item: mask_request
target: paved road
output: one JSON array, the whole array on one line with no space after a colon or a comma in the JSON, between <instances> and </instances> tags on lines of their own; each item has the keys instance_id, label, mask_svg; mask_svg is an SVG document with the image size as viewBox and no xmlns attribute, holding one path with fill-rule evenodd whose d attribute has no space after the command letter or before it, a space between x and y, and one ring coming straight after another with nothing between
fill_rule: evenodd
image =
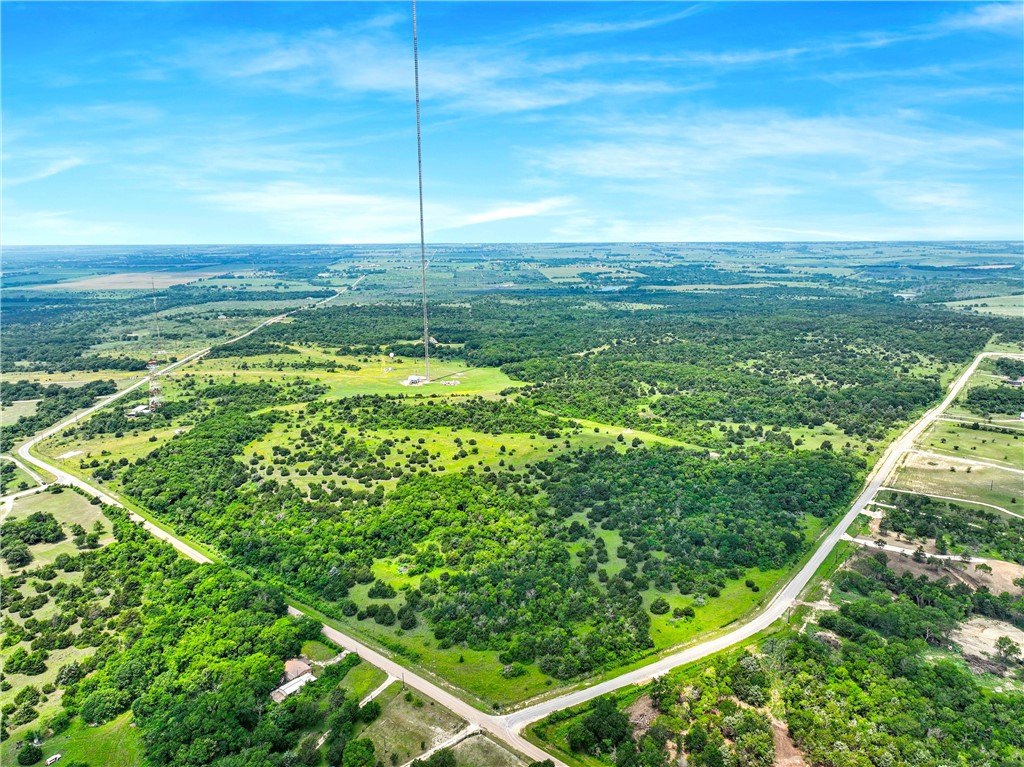
<instances>
[{"instance_id":1,"label":"paved road","mask_svg":"<svg viewBox=\"0 0 1024 767\"><path fill-rule=\"evenodd\" d=\"M34 481L40 486L44 486L47 484L46 480L31 468L23 463L16 457L8 455L2 455L0 458L11 461L17 467L23 471Z\"/></svg>"},{"instance_id":2,"label":"paved road","mask_svg":"<svg viewBox=\"0 0 1024 767\"><path fill-rule=\"evenodd\" d=\"M780 618L791 606L859 514L865 510L904 454L921 434L955 399L985 357L1001 355L982 352L952 385L944 401L926 413L889 446L869 476L866 486L849 511L822 542L807 563L760 611L734 630L609 680L544 701L504 716L491 715L477 709L423 676L402 666L373 649L329 626L322 626L323 634L341 647L357 653L364 659L449 709L469 723L491 733L523 754L534 760L551 759L557 767L565 765L522 737L521 732L526 725L567 707L578 705L604 694L660 676L681 665L701 659L748 639ZM145 379L103 401L75 417L47 430L23 445L18 452L25 461L54 474L60 482L74 485L112 505L122 505L98 488L32 455L30 451L35 444L145 384ZM185 543L146 522L148 529L197 561L210 561ZM209 351L204 349L164 368L163 373L193 361ZM236 341L287 315L270 319L231 341ZM293 615L302 615L298 609L288 608Z\"/></svg>"},{"instance_id":3,"label":"paved road","mask_svg":"<svg viewBox=\"0 0 1024 767\"><path fill-rule=\"evenodd\" d=\"M110 505L124 508L123 504L109 494L80 478L46 462L32 454L31 450L40 442L100 410L144 386L148 386L148 377L144 377L132 385L105 398L98 403L37 434L18 448L17 453L21 460L54 475L56 484L62 484L76 487ZM182 541L133 512L129 512L132 519L140 523L153 535L169 543L188 557L198 562L209 563L210 559ZM163 375L199 359L207 354L212 347L206 347L162 368L157 375ZM300 310L296 309L268 319L224 343L234 343L249 336L268 325L278 322ZM317 302L317 307L338 296L340 291L334 295Z\"/></svg>"},{"instance_id":4,"label":"paved road","mask_svg":"<svg viewBox=\"0 0 1024 767\"><path fill-rule=\"evenodd\" d=\"M696 661L743 641L766 628L785 614L856 518L870 503L897 465L900 458L941 413L952 404L983 359L991 354L981 353L954 383L942 403L928 411L889 446L870 474L866 486L849 511L832 530L805 565L769 602L764 608L745 623L732 631L703 643L670 655L653 663L610 680L542 702L499 718L511 740L519 747L526 741L519 734L523 727L556 711L583 703L626 686L642 683L664 674L678 666Z\"/></svg>"}]
</instances>

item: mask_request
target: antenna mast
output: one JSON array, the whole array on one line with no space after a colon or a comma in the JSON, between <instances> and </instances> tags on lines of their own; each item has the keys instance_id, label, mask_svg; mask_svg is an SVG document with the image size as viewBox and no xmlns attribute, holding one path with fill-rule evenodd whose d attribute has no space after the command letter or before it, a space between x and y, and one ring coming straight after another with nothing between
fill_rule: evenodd
<instances>
[{"instance_id":1,"label":"antenna mast","mask_svg":"<svg viewBox=\"0 0 1024 767\"><path fill-rule=\"evenodd\" d=\"M153 310L154 322L156 334L156 345L154 349L154 359L157 354L162 353L162 338L160 328L157 305L157 299L155 289L155 280L151 279Z\"/></svg>"},{"instance_id":2,"label":"antenna mast","mask_svg":"<svg viewBox=\"0 0 1024 767\"><path fill-rule=\"evenodd\" d=\"M415 90L416 125L419 201L419 215L421 258L421 284L423 321L424 375L428 383L430 378L429 365L430 360L429 349L428 308L426 286L426 267L424 221L422 158L420 103L418 60L418 42L416 17L416 0L412 0L412 12Z\"/></svg>"},{"instance_id":3,"label":"antenna mast","mask_svg":"<svg viewBox=\"0 0 1024 767\"><path fill-rule=\"evenodd\" d=\"M161 392L158 377L159 364L156 358L161 351L162 341L160 330L155 289L155 281L151 280L154 320L156 335L156 345L153 351L153 357L148 363L148 412L153 413L161 406Z\"/></svg>"}]
</instances>

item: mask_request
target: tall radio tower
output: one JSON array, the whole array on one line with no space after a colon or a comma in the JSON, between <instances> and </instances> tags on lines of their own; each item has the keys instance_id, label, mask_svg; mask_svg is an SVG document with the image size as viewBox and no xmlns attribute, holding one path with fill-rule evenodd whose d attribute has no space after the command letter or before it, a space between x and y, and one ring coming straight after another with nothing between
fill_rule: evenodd
<instances>
[{"instance_id":1,"label":"tall radio tower","mask_svg":"<svg viewBox=\"0 0 1024 767\"><path fill-rule=\"evenodd\" d=\"M416 0L412 0L412 12L414 63L415 97L418 173L419 205L419 217L421 256L421 288L423 325L424 377L428 383L430 379L429 365L430 361L429 347L430 339L428 324L428 309L426 285L426 269L423 191L422 154L419 81L418 62L418 44L416 6Z\"/></svg>"},{"instance_id":2,"label":"tall radio tower","mask_svg":"<svg viewBox=\"0 0 1024 767\"><path fill-rule=\"evenodd\" d=\"M151 281L152 289L153 312L156 343L153 351L153 355L147 366L149 383L148 388L148 412L153 413L159 408L162 402L160 385L158 376L159 364L157 356L163 353L156 296L155 287L155 281Z\"/></svg>"}]
</instances>

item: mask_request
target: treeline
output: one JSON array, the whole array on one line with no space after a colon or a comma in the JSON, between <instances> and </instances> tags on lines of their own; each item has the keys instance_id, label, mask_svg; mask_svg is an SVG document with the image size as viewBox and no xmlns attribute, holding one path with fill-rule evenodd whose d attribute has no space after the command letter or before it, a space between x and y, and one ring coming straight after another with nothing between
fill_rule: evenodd
<instances>
[{"instance_id":1,"label":"treeline","mask_svg":"<svg viewBox=\"0 0 1024 767\"><path fill-rule=\"evenodd\" d=\"M375 395L363 395L326 402L315 403L309 407L309 413L324 412L333 421L368 429L465 429L495 435L511 433L557 434L563 425L557 417L546 415L527 405L500 400L489 400L478 396L454 399L432 396L428 398L415 398Z\"/></svg>"},{"instance_id":2,"label":"treeline","mask_svg":"<svg viewBox=\"0 0 1024 767\"><path fill-rule=\"evenodd\" d=\"M955 763L1017 766L1024 757L1024 694L984 689L965 666L952 660L930 660L928 646L946 644L951 629L973 613L1019 622L1024 615L1020 598L990 595L985 589L974 592L962 585L950 586L946 578L936 582L906 574L899 576L885 565L885 554L877 554L865 562L861 572L841 573L835 586L855 596L836 613L824 613L819 622L845 638L839 650L802 636L786 657L790 683L784 692L789 730L812 762L830 767L850 764L850 754L858 754L862 764L921 764L929 767Z\"/></svg>"},{"instance_id":3,"label":"treeline","mask_svg":"<svg viewBox=\"0 0 1024 767\"><path fill-rule=\"evenodd\" d=\"M864 466L863 459L837 455L827 451L792 451L765 447L729 454L718 461L690 451L659 448L619 453L612 449L575 453L572 460L543 462L536 468L547 476L543 484L556 511L564 518L583 511L599 527L620 531L625 545L618 553L628 564L618 577L630 579L642 589L651 583L664 591L676 587L682 594L718 592L728 571L748 568L775 569L791 562L807 545L799 526L804 514L830 519L848 506Z\"/></svg>"},{"instance_id":4,"label":"treeline","mask_svg":"<svg viewBox=\"0 0 1024 767\"><path fill-rule=\"evenodd\" d=\"M148 325L153 308L151 291L147 290L125 291L124 297L102 298L93 293L71 293L59 288L52 291L4 292L4 323L0 333L0 366L7 370L19 367L24 370L44 370L50 372L64 372L80 370L145 370L147 360L128 356L110 357L91 353L90 349L106 339L109 329L135 320ZM200 284L176 285L159 292L157 298L160 312L207 303L228 301L243 304L258 301L293 301L298 304L308 298L320 299L335 295L334 289L310 288L299 290L234 290ZM270 316L278 310L263 310L258 315Z\"/></svg>"},{"instance_id":5,"label":"treeline","mask_svg":"<svg viewBox=\"0 0 1024 767\"><path fill-rule=\"evenodd\" d=\"M62 711L43 722L38 731L44 738L64 731L77 716L85 723L103 723L130 710L141 733L148 764L182 767L294 764L294 752L311 714L297 699L274 705L268 695L277 684L286 658L296 656L303 641L320 635L316 621L289 618L280 590L260 584L222 565L196 565L128 520L121 510L103 509L112 521L117 542L98 550L73 556L63 555L53 564L5 581L5 591L30 581L41 585L58 609L52 618L40 622L31 617L21 625L5 617L4 629L14 642L32 646L28 656L20 645L9 658L17 660L18 670L7 665L6 674L33 673L31 656L71 645L96 648L90 656L59 668L55 684L63 690ZM40 691L29 684L15 696L20 701L7 726L31 723ZM81 573L81 583L60 579L59 572ZM343 742L350 729L338 733Z\"/></svg>"},{"instance_id":6,"label":"treeline","mask_svg":"<svg viewBox=\"0 0 1024 767\"><path fill-rule=\"evenodd\" d=\"M881 532L893 531L914 539L935 539L938 554L987 551L995 552L1001 558L1024 565L1024 520L981 509L966 508L955 503L942 501L922 496L903 494L892 494L894 508L886 508L880 528Z\"/></svg>"},{"instance_id":7,"label":"treeline","mask_svg":"<svg viewBox=\"0 0 1024 767\"><path fill-rule=\"evenodd\" d=\"M657 312L624 308L650 299L650 293L635 291L582 303L555 295L475 298L467 305L439 305L432 314L432 333L446 345L436 350L438 357L460 357L471 364L501 366L511 376L534 384L527 392L531 404L568 417L603 420L717 448L723 444L721 437L699 429L710 419L793 427L834 423L849 434L878 438L938 397L942 390L937 375L917 373L923 362L939 367L967 362L1005 322L1001 318L972 316L927 308L874 295L857 300L816 291L805 296L799 291L767 291L756 296L659 294ZM378 353L381 347L403 352L407 339L418 335L415 312L405 305L336 306L297 316L294 322L269 327L257 335L272 343L321 343L354 353Z\"/></svg>"},{"instance_id":8,"label":"treeline","mask_svg":"<svg viewBox=\"0 0 1024 767\"><path fill-rule=\"evenodd\" d=\"M1024 387L1001 384L997 386L976 386L968 390L964 400L966 407L972 412L983 416L987 416L994 413L999 414L1024 412Z\"/></svg>"},{"instance_id":9,"label":"treeline","mask_svg":"<svg viewBox=\"0 0 1024 767\"><path fill-rule=\"evenodd\" d=\"M75 387L56 384L45 385L26 381L20 381L12 384L0 383L0 398L5 404L20 399L40 399L34 414L20 417L14 424L4 426L1 442L3 450L9 450L14 440L32 435L78 410L92 405L98 398L116 393L117 388L113 380L97 380Z\"/></svg>"}]
</instances>

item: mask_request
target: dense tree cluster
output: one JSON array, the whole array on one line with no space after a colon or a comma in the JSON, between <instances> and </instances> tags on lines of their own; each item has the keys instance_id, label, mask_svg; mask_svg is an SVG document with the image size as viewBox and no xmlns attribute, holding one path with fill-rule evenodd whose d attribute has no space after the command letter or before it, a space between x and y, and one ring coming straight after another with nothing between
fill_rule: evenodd
<instances>
[{"instance_id":1,"label":"dense tree cluster","mask_svg":"<svg viewBox=\"0 0 1024 767\"><path fill-rule=\"evenodd\" d=\"M1001 384L994 386L975 386L969 389L964 399L965 406L973 412L985 416L992 414L1016 413L1024 412L1024 387Z\"/></svg>"},{"instance_id":2,"label":"dense tree cluster","mask_svg":"<svg viewBox=\"0 0 1024 767\"><path fill-rule=\"evenodd\" d=\"M578 452L572 461L548 461L537 467L548 475L546 485L553 506L565 517L581 511L602 528L621 531L628 568L616 577L657 585L666 590L677 587L681 593L707 593L723 585L723 573L739 568L777 568L791 561L805 546L798 522L805 513L829 519L848 504L864 462L825 451L785 451L766 447L732 454L718 460L684 450L654 448L618 453L610 448L600 451ZM665 557L653 557L654 552L664 552Z\"/></svg>"},{"instance_id":3,"label":"dense tree cluster","mask_svg":"<svg viewBox=\"0 0 1024 767\"><path fill-rule=\"evenodd\" d=\"M523 433L558 433L563 426L558 418L538 412L534 407L502 400L489 400L479 396L462 398L411 397L364 395L315 404L309 408L309 413L322 412L332 421L367 429L465 429L488 434Z\"/></svg>"},{"instance_id":4,"label":"dense tree cluster","mask_svg":"<svg viewBox=\"0 0 1024 767\"><path fill-rule=\"evenodd\" d=\"M22 519L14 520L6 522L3 529L4 544L2 554L3 558L12 569L23 567L31 562L32 557L28 547L41 543L54 543L67 538L61 525L51 513L35 512Z\"/></svg>"},{"instance_id":5,"label":"dense tree cluster","mask_svg":"<svg viewBox=\"0 0 1024 767\"><path fill-rule=\"evenodd\" d=\"M1019 598L1015 607L981 591L972 593L963 586L897 575L879 559L866 569L868 576L848 572L835 585L859 595L842 606L839 615L821 621L848 639L836 650L803 635L792 643L785 659L789 683L783 692L790 731L813 762L828 767L914 763L936 767L952 763L1015 765L1024 757L1024 696L1013 692L996 692L982 687L963 665L950 660L927 660L926 646L941 642L957 623L973 612L992 615L993 601L1002 601L1007 612L997 617L1019 621L1024 617Z\"/></svg>"},{"instance_id":6,"label":"dense tree cluster","mask_svg":"<svg viewBox=\"0 0 1024 767\"><path fill-rule=\"evenodd\" d=\"M81 386L64 386L57 384L46 385L25 381L21 381L11 384L0 382L0 399L5 403L25 399L39 399L34 414L20 417L14 424L4 424L2 442L6 450L15 439L29 436L49 426L79 409L92 405L100 397L109 395L118 391L115 382L108 380L98 380L89 382Z\"/></svg>"},{"instance_id":7,"label":"dense tree cluster","mask_svg":"<svg viewBox=\"0 0 1024 767\"><path fill-rule=\"evenodd\" d=\"M983 551L995 552L1006 560L1024 564L1024 520L981 509L969 509L952 502L946 502L924 496L893 493L892 508L886 509L883 524L885 528L913 539L935 539L939 554Z\"/></svg>"},{"instance_id":8,"label":"dense tree cluster","mask_svg":"<svg viewBox=\"0 0 1024 767\"><path fill-rule=\"evenodd\" d=\"M839 612L821 612L820 623L842 637L788 631L761 642L754 652L744 649L656 680L641 691L658 717L641 728L633 726L619 708L635 700L636 693L619 702L605 697L584 709L558 712L540 724L535 732L547 740L559 736L567 748L597 756L602 763L643 767L664 767L684 752L688 763L702 767L770 767L775 759L772 725L772 701L781 698L789 731L808 763L828 767L880 767L908 764L942 767L953 764L983 764L995 767L1015 767L1024 757L1024 696L1013 687L1001 692L981 685L961 661L931 657L930 646L945 646L950 630L973 613L990 614L991 594L907 574L900 576L886 566L885 554L876 554L837 576L835 594L843 593ZM1017 604L1014 621L1024 617Z\"/></svg>"},{"instance_id":9,"label":"dense tree cluster","mask_svg":"<svg viewBox=\"0 0 1024 767\"><path fill-rule=\"evenodd\" d=\"M281 592L224 566L194 564L128 520L122 511L108 508L105 512L113 518L116 542L104 548L70 557L62 554L55 566L38 569L5 584L4 592L33 578L41 579L58 612L46 621L4 619L5 646L17 645L5 663L5 674L33 674L45 667L48 651L70 646L96 648L92 656L61 668L55 681L64 691L62 703L65 713L89 723L105 722L130 709L142 734L149 764L179 767L282 764L286 752L297 747L300 734L317 717L326 717L326 704L312 714L300 697L271 705L268 692L278 684L284 659L298 654L302 640L319 636L319 623L289 618ZM337 714L339 754L359 714L359 706L341 690ZM38 691L28 686L16 696L14 716L8 719L8 727L30 721L33 708L39 702ZM358 658L353 657L310 687L309 698L335 685ZM82 573L81 582L54 580L60 570ZM66 718L53 728L67 727Z\"/></svg>"}]
</instances>

